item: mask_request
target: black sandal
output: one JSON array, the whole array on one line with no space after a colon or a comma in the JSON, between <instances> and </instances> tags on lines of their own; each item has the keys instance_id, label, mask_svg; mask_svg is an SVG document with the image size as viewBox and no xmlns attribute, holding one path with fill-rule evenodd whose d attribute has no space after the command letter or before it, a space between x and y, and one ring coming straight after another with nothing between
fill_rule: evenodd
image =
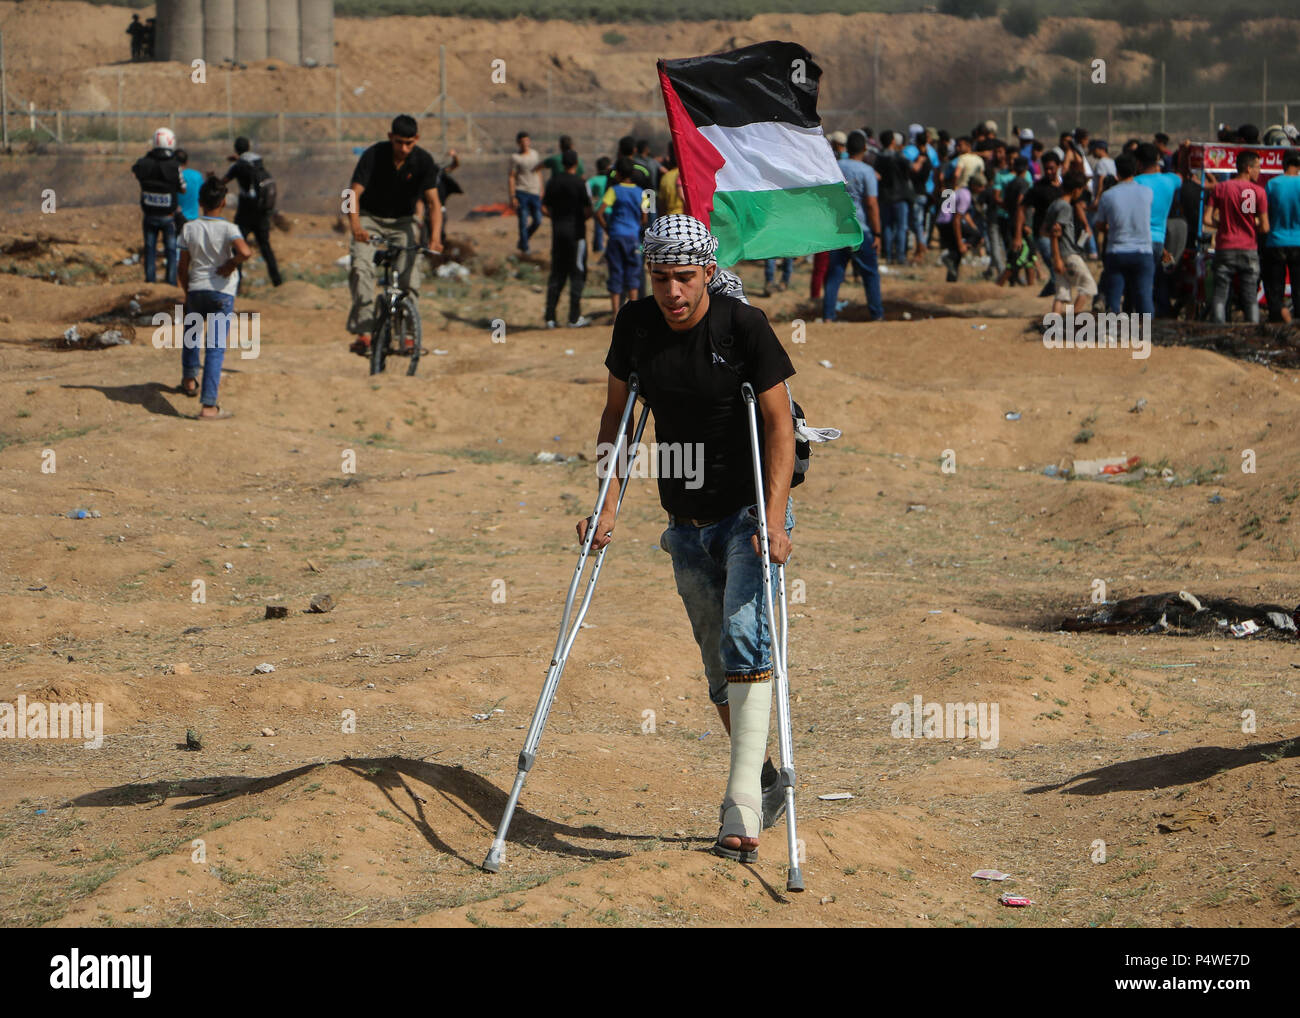
<instances>
[{"instance_id":1,"label":"black sandal","mask_svg":"<svg viewBox=\"0 0 1300 1018\"><path fill-rule=\"evenodd\" d=\"M751 863L758 860L758 848L749 849L739 848L731 848L723 845L722 840L724 836L720 827L718 835L712 848L712 852L717 856L744 863ZM736 837L744 839L745 835L725 835L729 837Z\"/></svg>"},{"instance_id":2,"label":"black sandal","mask_svg":"<svg viewBox=\"0 0 1300 1018\"><path fill-rule=\"evenodd\" d=\"M193 398L199 396L199 386L197 378L186 378L182 380L181 391L187 397Z\"/></svg>"}]
</instances>

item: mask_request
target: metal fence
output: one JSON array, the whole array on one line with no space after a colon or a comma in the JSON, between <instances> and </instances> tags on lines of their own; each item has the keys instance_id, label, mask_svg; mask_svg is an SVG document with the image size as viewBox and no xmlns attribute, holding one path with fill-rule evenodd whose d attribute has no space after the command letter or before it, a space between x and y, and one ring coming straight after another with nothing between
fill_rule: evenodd
<instances>
[{"instance_id":1,"label":"metal fence","mask_svg":"<svg viewBox=\"0 0 1300 1018\"><path fill-rule=\"evenodd\" d=\"M14 104L11 92L4 142L7 147L15 143L57 144L108 143L132 150L147 142L156 126L170 126L184 144L227 141L244 134L263 144L349 149L385 137L392 118L402 111L211 111L61 110ZM923 109L903 110L890 119L899 129L913 120L963 134L973 122L993 119L1007 138L1013 126L1032 127L1038 136L1054 142L1056 133L1084 124L1094 136L1115 139L1163 131L1175 139L1214 140L1219 122L1256 122L1260 127L1289 122L1290 107L1300 108L1300 99L1274 102L1152 103L946 107L940 117ZM526 129L535 136L539 148L549 150L555 136L569 135L580 153L609 152L618 137L627 134L651 139L661 149L669 136L663 110L634 110L425 112L420 118L426 147L455 148L467 155L512 152L517 131ZM821 110L826 129L863 127L868 115L860 109Z\"/></svg>"}]
</instances>

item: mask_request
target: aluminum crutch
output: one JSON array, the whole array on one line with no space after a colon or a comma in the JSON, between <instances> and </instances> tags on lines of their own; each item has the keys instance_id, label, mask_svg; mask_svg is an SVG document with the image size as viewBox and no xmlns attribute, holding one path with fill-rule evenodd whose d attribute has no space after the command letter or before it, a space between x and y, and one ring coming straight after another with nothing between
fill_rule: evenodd
<instances>
[{"instance_id":1,"label":"aluminum crutch","mask_svg":"<svg viewBox=\"0 0 1300 1018\"><path fill-rule=\"evenodd\" d=\"M778 723L778 742L781 767L778 773L785 791L787 836L789 859L787 890L797 892L805 890L800 864L795 807L796 775L793 760L793 743L787 668L787 650L788 612L785 594L784 564L778 565L778 583L781 623L778 640L772 585L770 552L762 469L759 451L756 398L752 385L747 382L742 384L741 391L747 407L755 485L758 500L757 511L763 571L763 589L775 676Z\"/></svg>"},{"instance_id":2,"label":"aluminum crutch","mask_svg":"<svg viewBox=\"0 0 1300 1018\"><path fill-rule=\"evenodd\" d=\"M518 771L494 840L482 865L485 872L498 873L504 857L506 836L526 778L532 766L569 653L590 604L608 545L599 550L576 617L571 614L580 579L584 571L609 486L622 460L628 422L639 391L639 378L634 372L628 379L629 396L619 422L618 434L605 476L602 480L596 502L568 591L556 644L545 681L518 762ZM643 407L631 444L638 445L647 421L649 410L648 404ZM615 521L627 489L628 478L624 477L616 505Z\"/></svg>"}]
</instances>

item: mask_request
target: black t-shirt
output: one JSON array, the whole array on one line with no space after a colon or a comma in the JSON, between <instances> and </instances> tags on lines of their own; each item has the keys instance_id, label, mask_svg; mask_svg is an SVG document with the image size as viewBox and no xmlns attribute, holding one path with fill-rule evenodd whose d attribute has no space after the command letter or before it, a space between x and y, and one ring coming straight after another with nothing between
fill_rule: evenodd
<instances>
[{"instance_id":1,"label":"black t-shirt","mask_svg":"<svg viewBox=\"0 0 1300 1018\"><path fill-rule=\"evenodd\" d=\"M908 200L912 197L908 168L899 152L890 151L881 153L877 158L874 168L879 176L878 186L880 202L887 203Z\"/></svg>"},{"instance_id":2,"label":"black t-shirt","mask_svg":"<svg viewBox=\"0 0 1300 1018\"><path fill-rule=\"evenodd\" d=\"M729 296L712 295L707 316L691 330L676 333L669 328L652 295L624 305L616 320L606 365L613 377L626 381L634 369L639 376L642 392L654 414L656 443L674 450L673 464L694 465L694 470L675 470L679 476L658 478L661 505L673 516L710 520L721 519L746 506L757 504L746 406L739 390L743 381L749 381L758 395L794 374L793 367L763 312ZM661 465L666 458L662 451L650 461ZM764 431L759 411L760 454ZM722 326L730 315L730 331Z\"/></svg>"},{"instance_id":3,"label":"black t-shirt","mask_svg":"<svg viewBox=\"0 0 1300 1018\"><path fill-rule=\"evenodd\" d=\"M361 212L382 218L401 218L413 215L418 201L426 190L437 188L438 168L432 156L419 146L414 147L399 170L394 167L391 142L385 141L374 144L363 152L350 179L364 188L358 205Z\"/></svg>"},{"instance_id":4,"label":"black t-shirt","mask_svg":"<svg viewBox=\"0 0 1300 1018\"><path fill-rule=\"evenodd\" d=\"M239 187L237 213L248 213L256 210L256 201L255 194L258 182L257 165L262 163L260 155L250 159L241 156L234 160L223 177L223 181L229 181L233 176Z\"/></svg>"},{"instance_id":5,"label":"black t-shirt","mask_svg":"<svg viewBox=\"0 0 1300 1018\"><path fill-rule=\"evenodd\" d=\"M1009 217L1014 218L1015 210L1030 187L1029 180L1017 174L1012 180L1006 183L1003 188L1003 208Z\"/></svg>"},{"instance_id":6,"label":"black t-shirt","mask_svg":"<svg viewBox=\"0 0 1300 1018\"><path fill-rule=\"evenodd\" d=\"M1036 237L1044 222L1048 206L1058 198L1062 197L1062 190L1043 177L1036 182L1025 194L1024 205L1033 211L1033 232Z\"/></svg>"},{"instance_id":7,"label":"black t-shirt","mask_svg":"<svg viewBox=\"0 0 1300 1018\"><path fill-rule=\"evenodd\" d=\"M552 223L552 235L555 240L574 240L585 236L585 220L591 213L591 203L584 180L575 174L561 171L551 177L545 188L541 203L550 211Z\"/></svg>"},{"instance_id":8,"label":"black t-shirt","mask_svg":"<svg viewBox=\"0 0 1300 1018\"><path fill-rule=\"evenodd\" d=\"M1177 196L1177 203L1181 206L1183 217L1189 224L1198 223L1196 233L1202 232L1199 218L1202 207L1202 194L1204 190L1206 197L1213 191L1213 187L1204 189L1192 178L1188 177L1184 179Z\"/></svg>"}]
</instances>

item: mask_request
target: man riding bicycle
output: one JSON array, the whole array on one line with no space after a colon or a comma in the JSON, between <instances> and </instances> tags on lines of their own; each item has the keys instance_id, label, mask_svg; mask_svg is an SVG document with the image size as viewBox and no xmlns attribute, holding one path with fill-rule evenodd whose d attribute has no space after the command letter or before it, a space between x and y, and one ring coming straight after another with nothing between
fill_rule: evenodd
<instances>
[{"instance_id":1,"label":"man riding bicycle","mask_svg":"<svg viewBox=\"0 0 1300 1018\"><path fill-rule=\"evenodd\" d=\"M442 208L437 189L438 168L432 156L417 145L419 127L414 117L401 114L393 120L387 141L370 146L360 157L352 175L349 200L346 204L352 237L349 282L353 301L346 328L357 337L349 350L369 357L370 337L374 328L375 252L374 238L381 239L386 246L413 248L422 247L421 227L430 253L441 253ZM417 298L420 276L419 251L411 250L405 256L399 279L401 286ZM425 211L423 223L416 223L416 203L422 200Z\"/></svg>"}]
</instances>

